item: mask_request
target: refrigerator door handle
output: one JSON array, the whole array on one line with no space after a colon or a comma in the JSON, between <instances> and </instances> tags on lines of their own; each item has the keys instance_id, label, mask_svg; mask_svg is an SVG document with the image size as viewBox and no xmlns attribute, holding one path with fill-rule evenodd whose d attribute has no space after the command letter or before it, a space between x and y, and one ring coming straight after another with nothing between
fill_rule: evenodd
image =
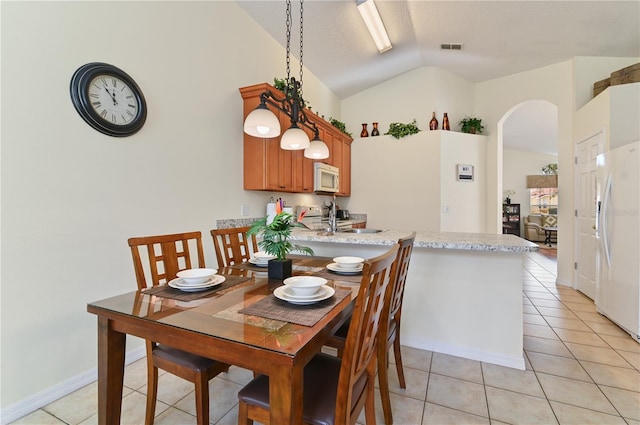
<instances>
[{"instance_id":1,"label":"refrigerator door handle","mask_svg":"<svg viewBox=\"0 0 640 425\"><path fill-rule=\"evenodd\" d=\"M611 262L610 243L607 225L607 211L608 213L611 198L612 180L610 174L607 178L605 189L603 196L602 209L600 212L600 226L602 237L602 246L603 246L608 268L612 267L611 266ZM610 210L608 214L611 214Z\"/></svg>"}]
</instances>

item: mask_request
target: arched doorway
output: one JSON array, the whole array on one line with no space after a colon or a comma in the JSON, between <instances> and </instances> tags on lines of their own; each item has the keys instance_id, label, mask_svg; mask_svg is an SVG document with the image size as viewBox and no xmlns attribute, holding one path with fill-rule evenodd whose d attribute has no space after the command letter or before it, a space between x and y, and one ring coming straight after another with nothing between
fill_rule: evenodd
<instances>
[{"instance_id":1,"label":"arched doorway","mask_svg":"<svg viewBox=\"0 0 640 425\"><path fill-rule=\"evenodd\" d=\"M512 203L520 204L521 225L520 230L520 236L526 238L524 226L525 217L532 213L539 213L537 205L532 205L531 191L527 186L527 175L541 175L543 167L549 164L558 162L558 107L549 101L533 99L517 104L504 114L498 123L497 139L502 158L501 187L503 201L509 193ZM553 244L553 248L557 248L557 244ZM558 197L563 196L558 192Z\"/></svg>"}]
</instances>

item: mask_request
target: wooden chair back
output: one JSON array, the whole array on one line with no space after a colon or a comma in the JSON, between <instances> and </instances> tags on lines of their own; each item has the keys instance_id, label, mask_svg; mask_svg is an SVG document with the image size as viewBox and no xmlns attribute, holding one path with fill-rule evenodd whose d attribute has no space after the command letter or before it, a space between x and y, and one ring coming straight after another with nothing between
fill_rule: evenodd
<instances>
[{"instance_id":1,"label":"wooden chair back","mask_svg":"<svg viewBox=\"0 0 640 425\"><path fill-rule=\"evenodd\" d=\"M218 266L223 267L247 261L251 258L251 254L258 251L257 241L255 235L247 236L247 232L251 226L246 227L215 229L211 230Z\"/></svg>"},{"instance_id":2,"label":"wooden chair back","mask_svg":"<svg viewBox=\"0 0 640 425\"><path fill-rule=\"evenodd\" d=\"M416 232L414 232L409 236L404 238L400 238L398 242L399 248L394 266L395 267L393 281L392 295L388 306L390 311L382 313L388 318L389 322L395 319L396 315L400 316L402 307L405 285ZM397 321L399 325L399 317Z\"/></svg>"},{"instance_id":3,"label":"wooden chair back","mask_svg":"<svg viewBox=\"0 0 640 425\"><path fill-rule=\"evenodd\" d=\"M128 242L132 255L137 283L139 291L146 288L150 285L155 286L167 283L176 277L177 272L184 269L205 267L205 262L201 231L184 233L129 238ZM143 264L142 258L146 255L148 262L148 270ZM150 278L148 283L147 278Z\"/></svg>"},{"instance_id":4,"label":"wooden chair back","mask_svg":"<svg viewBox=\"0 0 640 425\"><path fill-rule=\"evenodd\" d=\"M359 291L351 318L351 323L346 340L338 384L335 423L355 423L360 412L368 397L373 397L375 375L376 371L376 354L378 331L381 326L382 314L390 283L392 268L399 247L396 243L388 252L366 261L363 268L363 275ZM366 378L366 391L357 391L359 384Z\"/></svg>"},{"instance_id":5,"label":"wooden chair back","mask_svg":"<svg viewBox=\"0 0 640 425\"><path fill-rule=\"evenodd\" d=\"M392 280L388 290L389 294L382 313L383 325L380 330L378 344L378 370L379 386L385 423L392 424L393 420L390 397L388 373L389 362L388 357L389 350L393 346L399 384L401 388L407 388L404 375L400 339L401 314L406 280L412 251L416 233L415 232L404 238L400 238L397 245L399 248L392 269Z\"/></svg>"}]
</instances>

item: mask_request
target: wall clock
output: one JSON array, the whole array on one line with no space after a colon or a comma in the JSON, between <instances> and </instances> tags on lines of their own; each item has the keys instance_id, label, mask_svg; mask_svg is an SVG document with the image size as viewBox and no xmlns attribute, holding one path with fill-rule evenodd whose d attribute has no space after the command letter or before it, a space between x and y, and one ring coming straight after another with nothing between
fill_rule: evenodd
<instances>
[{"instance_id":1,"label":"wall clock","mask_svg":"<svg viewBox=\"0 0 640 425\"><path fill-rule=\"evenodd\" d=\"M86 64L77 69L72 77L70 85L70 95L75 108L83 119L92 127L98 131L110 136L119 137L129 136L140 130L144 124L147 112L146 103L142 92L134 80L126 73L115 66L104 63L95 62Z\"/></svg>"}]
</instances>

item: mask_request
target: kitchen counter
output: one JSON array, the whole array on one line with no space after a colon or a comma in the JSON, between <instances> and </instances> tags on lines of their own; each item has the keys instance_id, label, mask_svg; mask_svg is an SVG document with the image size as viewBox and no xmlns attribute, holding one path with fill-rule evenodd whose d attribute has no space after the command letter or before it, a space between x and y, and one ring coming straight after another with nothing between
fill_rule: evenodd
<instances>
[{"instance_id":1,"label":"kitchen counter","mask_svg":"<svg viewBox=\"0 0 640 425\"><path fill-rule=\"evenodd\" d=\"M523 343L522 300L523 260L526 253L538 251L537 245L513 235L434 232L417 232L405 289L401 335L401 343L408 346L524 370ZM323 236L316 231L294 229L291 239L297 244L311 247L316 255L329 256L353 255L369 258L382 254L401 237L409 236L410 232L389 230L371 234L337 233Z\"/></svg>"},{"instance_id":2,"label":"kitchen counter","mask_svg":"<svg viewBox=\"0 0 640 425\"><path fill-rule=\"evenodd\" d=\"M514 235L441 232L430 232L422 231L417 233L414 248L426 248L507 252L521 253L526 252L537 252L540 248L535 244ZM399 238L408 236L411 232L403 231L387 230L377 233L368 234L362 233L337 232L333 234L327 235L317 231L298 229L293 229L291 240L300 242L307 241L345 244L391 246L397 242Z\"/></svg>"}]
</instances>

